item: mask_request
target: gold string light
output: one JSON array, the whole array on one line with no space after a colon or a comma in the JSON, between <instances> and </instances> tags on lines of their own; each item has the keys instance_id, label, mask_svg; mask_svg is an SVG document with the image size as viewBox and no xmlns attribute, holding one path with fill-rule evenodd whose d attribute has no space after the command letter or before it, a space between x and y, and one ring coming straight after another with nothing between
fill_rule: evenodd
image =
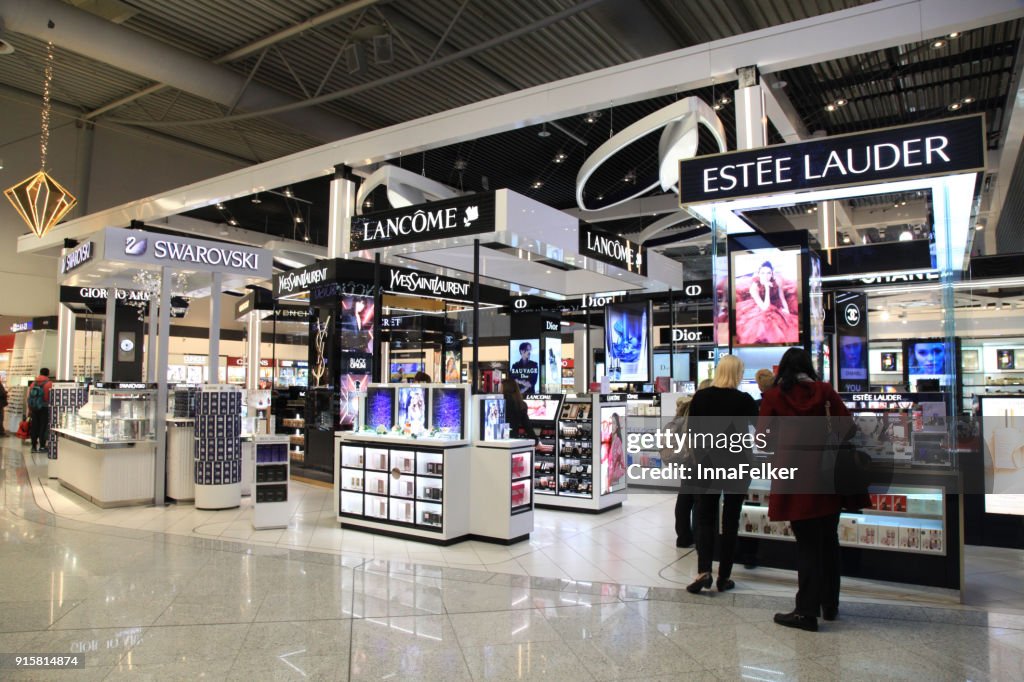
<instances>
[{"instance_id":1,"label":"gold string light","mask_svg":"<svg viewBox=\"0 0 1024 682\"><path fill-rule=\"evenodd\" d=\"M77 198L46 172L46 166L50 134L52 85L54 74L54 53L52 41L48 41L44 71L42 99L40 146L40 171L3 192L22 219L36 236L41 238L71 211L77 203Z\"/></svg>"}]
</instances>

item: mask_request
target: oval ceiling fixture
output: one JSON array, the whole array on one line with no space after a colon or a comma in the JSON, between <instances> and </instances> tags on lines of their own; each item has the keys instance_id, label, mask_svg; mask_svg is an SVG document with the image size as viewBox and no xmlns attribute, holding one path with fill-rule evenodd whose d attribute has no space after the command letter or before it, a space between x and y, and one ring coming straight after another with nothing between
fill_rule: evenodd
<instances>
[{"instance_id":1,"label":"oval ceiling fixture","mask_svg":"<svg viewBox=\"0 0 1024 682\"><path fill-rule=\"evenodd\" d=\"M594 151L582 165L577 176L576 187L577 205L583 210L593 211L607 209L638 197L659 186L666 191L678 185L679 160L696 157L699 140L699 126L703 125L712 134L721 152L727 151L725 128L712 107L696 96L690 96L669 105L637 121L613 136ZM637 186L636 191L611 203L597 207L587 206L583 196L586 183L600 166L616 154L646 136L664 127L659 144L659 180L644 186Z\"/></svg>"}]
</instances>

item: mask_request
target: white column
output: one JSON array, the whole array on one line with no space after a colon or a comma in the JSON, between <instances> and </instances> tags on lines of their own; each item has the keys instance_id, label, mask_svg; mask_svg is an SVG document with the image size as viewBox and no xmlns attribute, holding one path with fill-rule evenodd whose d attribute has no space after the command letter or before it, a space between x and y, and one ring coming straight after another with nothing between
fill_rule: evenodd
<instances>
[{"instance_id":1,"label":"white column","mask_svg":"<svg viewBox=\"0 0 1024 682\"><path fill-rule=\"evenodd\" d=\"M247 368L246 389L255 391L258 387L258 380L261 357L261 337L262 321L257 311L253 310L247 314L247 347L246 351L247 361Z\"/></svg>"},{"instance_id":2,"label":"white column","mask_svg":"<svg viewBox=\"0 0 1024 682\"><path fill-rule=\"evenodd\" d=\"M107 288L106 310L104 332L104 352L103 375L104 381L111 382L112 378L115 344L116 346L115 331L116 288Z\"/></svg>"},{"instance_id":3,"label":"white column","mask_svg":"<svg viewBox=\"0 0 1024 682\"><path fill-rule=\"evenodd\" d=\"M153 383L156 381L157 371L157 363L158 311L158 297L155 292L151 292L148 308L148 332L146 358L146 383ZM161 282L161 290L163 286L163 282Z\"/></svg>"},{"instance_id":4,"label":"white column","mask_svg":"<svg viewBox=\"0 0 1024 682\"><path fill-rule=\"evenodd\" d=\"M351 178L351 169L344 167L338 167L330 186L328 249L328 257L332 259L341 257L349 251L350 223L352 217L355 213L356 189L356 184Z\"/></svg>"},{"instance_id":5,"label":"white column","mask_svg":"<svg viewBox=\"0 0 1024 682\"><path fill-rule=\"evenodd\" d=\"M158 387L155 424L156 452L154 478L154 498L156 506L163 506L165 502L167 444L166 431L166 416L169 404L167 379L170 318L170 286L171 270L164 266L161 270L161 279L160 299L158 311L158 331L159 341L156 362L156 375Z\"/></svg>"},{"instance_id":6,"label":"white column","mask_svg":"<svg viewBox=\"0 0 1024 682\"><path fill-rule=\"evenodd\" d=\"M73 373L75 328L76 316L66 305L58 303L58 357L55 377L65 380L75 379Z\"/></svg>"},{"instance_id":7,"label":"white column","mask_svg":"<svg viewBox=\"0 0 1024 682\"><path fill-rule=\"evenodd\" d=\"M222 273L213 273L211 277L210 308L209 351L208 363L209 383L214 384L219 383L218 375L219 365L219 352L221 307Z\"/></svg>"},{"instance_id":8,"label":"white column","mask_svg":"<svg viewBox=\"0 0 1024 682\"><path fill-rule=\"evenodd\" d=\"M767 117L765 111L764 95L757 74L756 67L751 66L738 69L739 83L735 92L737 149L753 149L766 146L767 138Z\"/></svg>"}]
</instances>

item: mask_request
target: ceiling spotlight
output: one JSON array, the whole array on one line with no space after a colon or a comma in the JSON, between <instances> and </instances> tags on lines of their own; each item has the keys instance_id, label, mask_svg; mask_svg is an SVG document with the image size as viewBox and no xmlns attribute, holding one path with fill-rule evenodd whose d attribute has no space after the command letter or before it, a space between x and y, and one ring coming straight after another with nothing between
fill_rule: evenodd
<instances>
[{"instance_id":1,"label":"ceiling spotlight","mask_svg":"<svg viewBox=\"0 0 1024 682\"><path fill-rule=\"evenodd\" d=\"M975 98L972 96L968 96L963 98L962 97L961 102L964 104L970 104L974 102L975 102Z\"/></svg>"},{"instance_id":2,"label":"ceiling spotlight","mask_svg":"<svg viewBox=\"0 0 1024 682\"><path fill-rule=\"evenodd\" d=\"M457 158L454 163L454 169L460 171L465 171L468 167L468 163L465 159Z\"/></svg>"},{"instance_id":3,"label":"ceiling spotlight","mask_svg":"<svg viewBox=\"0 0 1024 682\"><path fill-rule=\"evenodd\" d=\"M547 138L552 134L546 128L546 123L544 123L541 130L537 132L537 136L543 138Z\"/></svg>"},{"instance_id":4,"label":"ceiling spotlight","mask_svg":"<svg viewBox=\"0 0 1024 682\"><path fill-rule=\"evenodd\" d=\"M811 214L813 213L813 209L811 208L807 208L806 211L807 214Z\"/></svg>"},{"instance_id":5,"label":"ceiling spotlight","mask_svg":"<svg viewBox=\"0 0 1024 682\"><path fill-rule=\"evenodd\" d=\"M225 210L225 206L223 203L219 202L216 204L216 208L219 210Z\"/></svg>"},{"instance_id":6,"label":"ceiling spotlight","mask_svg":"<svg viewBox=\"0 0 1024 682\"><path fill-rule=\"evenodd\" d=\"M913 233L909 230L905 230L899 234L899 241L911 241L914 237Z\"/></svg>"},{"instance_id":7,"label":"ceiling spotlight","mask_svg":"<svg viewBox=\"0 0 1024 682\"><path fill-rule=\"evenodd\" d=\"M775 90L779 90L784 89L788 85L787 81L779 79L774 81L771 85L771 89Z\"/></svg>"},{"instance_id":8,"label":"ceiling spotlight","mask_svg":"<svg viewBox=\"0 0 1024 682\"><path fill-rule=\"evenodd\" d=\"M883 321L889 321L891 316L888 310L882 310L880 315L880 319Z\"/></svg>"},{"instance_id":9,"label":"ceiling spotlight","mask_svg":"<svg viewBox=\"0 0 1024 682\"><path fill-rule=\"evenodd\" d=\"M902 200L901 202L900 200L900 206L906 206L907 203L906 200Z\"/></svg>"},{"instance_id":10,"label":"ceiling spotlight","mask_svg":"<svg viewBox=\"0 0 1024 682\"><path fill-rule=\"evenodd\" d=\"M308 233L304 235L304 241L310 241L310 237L309 237Z\"/></svg>"},{"instance_id":11,"label":"ceiling spotlight","mask_svg":"<svg viewBox=\"0 0 1024 682\"><path fill-rule=\"evenodd\" d=\"M844 244L850 244L851 240L849 236L847 235L843 235L842 240Z\"/></svg>"},{"instance_id":12,"label":"ceiling spotlight","mask_svg":"<svg viewBox=\"0 0 1024 682\"><path fill-rule=\"evenodd\" d=\"M630 184L635 183L636 179L636 174L635 170L630 170L623 178L623 182Z\"/></svg>"},{"instance_id":13,"label":"ceiling spotlight","mask_svg":"<svg viewBox=\"0 0 1024 682\"><path fill-rule=\"evenodd\" d=\"M563 152L559 152L553 157L553 162L557 164L563 163L567 159L567 155Z\"/></svg>"},{"instance_id":14,"label":"ceiling spotlight","mask_svg":"<svg viewBox=\"0 0 1024 682\"><path fill-rule=\"evenodd\" d=\"M233 218L229 218L228 223L233 226L238 226L238 222L235 218L231 217Z\"/></svg>"},{"instance_id":15,"label":"ceiling spotlight","mask_svg":"<svg viewBox=\"0 0 1024 682\"><path fill-rule=\"evenodd\" d=\"M946 46L947 42L943 39L939 39L932 42L931 47L934 49L939 49Z\"/></svg>"},{"instance_id":16,"label":"ceiling spotlight","mask_svg":"<svg viewBox=\"0 0 1024 682\"><path fill-rule=\"evenodd\" d=\"M726 105L732 102L731 98L727 96L724 96L719 99L719 103L723 105Z\"/></svg>"},{"instance_id":17,"label":"ceiling spotlight","mask_svg":"<svg viewBox=\"0 0 1024 682\"><path fill-rule=\"evenodd\" d=\"M975 229L976 231L980 231L983 230L984 226L984 223L977 223Z\"/></svg>"},{"instance_id":18,"label":"ceiling spotlight","mask_svg":"<svg viewBox=\"0 0 1024 682\"><path fill-rule=\"evenodd\" d=\"M824 107L826 111L831 112L835 111L837 107L834 103L829 103Z\"/></svg>"},{"instance_id":19,"label":"ceiling spotlight","mask_svg":"<svg viewBox=\"0 0 1024 682\"><path fill-rule=\"evenodd\" d=\"M719 104L720 103L716 103L712 106L715 111L719 111L723 109L723 105Z\"/></svg>"},{"instance_id":20,"label":"ceiling spotlight","mask_svg":"<svg viewBox=\"0 0 1024 682\"><path fill-rule=\"evenodd\" d=\"M295 223L300 224L304 222L304 220L301 214L299 214L295 216Z\"/></svg>"},{"instance_id":21,"label":"ceiling spotlight","mask_svg":"<svg viewBox=\"0 0 1024 682\"><path fill-rule=\"evenodd\" d=\"M589 113L585 116L584 121L589 124L593 124L602 116L602 112L598 111L594 111Z\"/></svg>"},{"instance_id":22,"label":"ceiling spotlight","mask_svg":"<svg viewBox=\"0 0 1024 682\"><path fill-rule=\"evenodd\" d=\"M372 199L367 199L364 203L364 207L368 209L374 208L373 207L373 203Z\"/></svg>"},{"instance_id":23,"label":"ceiling spotlight","mask_svg":"<svg viewBox=\"0 0 1024 682\"><path fill-rule=\"evenodd\" d=\"M531 186L534 189L538 189L542 187L544 182L538 179L533 182Z\"/></svg>"},{"instance_id":24,"label":"ceiling spotlight","mask_svg":"<svg viewBox=\"0 0 1024 682\"><path fill-rule=\"evenodd\" d=\"M284 196L288 198L294 198L293 190L289 187L287 187L283 192Z\"/></svg>"},{"instance_id":25,"label":"ceiling spotlight","mask_svg":"<svg viewBox=\"0 0 1024 682\"><path fill-rule=\"evenodd\" d=\"M849 101L845 98L840 98L835 101L836 106L845 106L848 102Z\"/></svg>"},{"instance_id":26,"label":"ceiling spotlight","mask_svg":"<svg viewBox=\"0 0 1024 682\"><path fill-rule=\"evenodd\" d=\"M259 193L256 193L251 199L251 203L256 204L260 204L261 200L259 196Z\"/></svg>"},{"instance_id":27,"label":"ceiling spotlight","mask_svg":"<svg viewBox=\"0 0 1024 682\"><path fill-rule=\"evenodd\" d=\"M963 105L959 102L953 102L948 106L948 110L953 111L959 110L962 106Z\"/></svg>"},{"instance_id":28,"label":"ceiling spotlight","mask_svg":"<svg viewBox=\"0 0 1024 682\"><path fill-rule=\"evenodd\" d=\"M960 32L952 32L947 35L947 38L951 39L955 39L959 37L961 35Z\"/></svg>"}]
</instances>

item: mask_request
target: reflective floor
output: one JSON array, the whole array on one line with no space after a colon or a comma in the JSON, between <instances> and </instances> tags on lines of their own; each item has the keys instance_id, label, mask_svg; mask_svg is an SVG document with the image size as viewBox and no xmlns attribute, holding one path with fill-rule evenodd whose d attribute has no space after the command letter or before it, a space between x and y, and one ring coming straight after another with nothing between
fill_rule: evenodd
<instances>
[{"instance_id":1,"label":"reflective floor","mask_svg":"<svg viewBox=\"0 0 1024 682\"><path fill-rule=\"evenodd\" d=\"M904 600L876 585L886 602L871 600L866 590L843 605L840 619L814 634L782 629L771 622L772 612L792 608L792 575L784 572L747 580L743 591L692 597L664 576L686 579L692 564L668 574L663 567L689 561L686 551L673 549L675 564L659 545L667 544L663 528L631 543L653 541L645 559L616 539L651 514L672 517L664 499L651 497L599 518L553 513L538 516L539 532L512 557L519 570L485 552L519 550L472 545L438 550L440 557L412 557L414 543L376 545L379 538L320 525L319 489L304 487L295 513L317 518L314 527L284 531L312 534L329 527L341 535L336 547L288 546L268 539L225 535L228 530L246 533L244 510L192 521L188 532L167 532L195 510L117 510L149 519L135 528L87 518L107 516L46 481L44 468L24 461L20 446L7 440L0 473L0 652L83 653L88 668L72 671L0 671L0 679L187 679L430 680L547 678L556 680L805 679L1020 680L1024 669L1024 615L1009 608L972 609L942 602L948 595L932 594L933 604ZM1014 575L1020 552L974 558L991 575ZM565 575L526 575L522 557L539 552ZM602 565L621 561L653 579L613 579ZM570 549L610 579L590 580L571 574L585 567L565 551ZM460 567L448 550L477 558ZM81 502L78 515L55 508ZM211 524L226 524L216 536L209 532Z\"/></svg>"}]
</instances>

